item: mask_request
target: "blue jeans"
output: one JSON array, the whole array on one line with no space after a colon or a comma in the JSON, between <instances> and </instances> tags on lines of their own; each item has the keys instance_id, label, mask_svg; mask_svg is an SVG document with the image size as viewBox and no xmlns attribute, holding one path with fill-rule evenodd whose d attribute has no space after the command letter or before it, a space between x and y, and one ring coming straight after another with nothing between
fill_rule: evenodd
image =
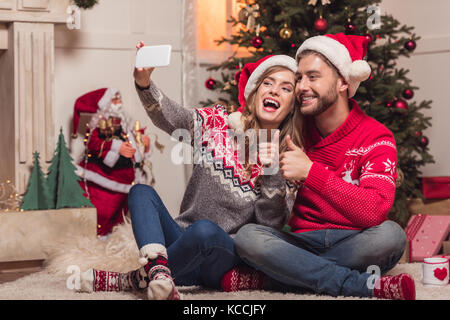
<instances>
[{"instance_id":1,"label":"blue jeans","mask_svg":"<svg viewBox=\"0 0 450 320\"><path fill-rule=\"evenodd\" d=\"M348 296L371 297L373 293L373 276L369 279L371 273L366 272L369 266L378 266L381 274L386 272L395 266L403 254L406 243L406 237L402 228L394 222L387 221L378 226L361 231L347 230L320 230L295 234L276 230L265 226L250 224L241 228L234 239L237 252L244 262L268 275L267 289L289 291L311 291L315 293L337 296Z\"/></svg>"},{"instance_id":2,"label":"blue jeans","mask_svg":"<svg viewBox=\"0 0 450 320\"><path fill-rule=\"evenodd\" d=\"M167 248L169 266L176 285L184 286L201 285L217 289L221 287L221 279L224 274L241 262L235 251L233 239L222 229L214 223L208 220L199 220L184 230L172 218L159 196L152 187L145 185L134 185L130 191L128 201L131 217L133 232L139 249L148 244L155 243L161 244Z\"/></svg>"}]
</instances>

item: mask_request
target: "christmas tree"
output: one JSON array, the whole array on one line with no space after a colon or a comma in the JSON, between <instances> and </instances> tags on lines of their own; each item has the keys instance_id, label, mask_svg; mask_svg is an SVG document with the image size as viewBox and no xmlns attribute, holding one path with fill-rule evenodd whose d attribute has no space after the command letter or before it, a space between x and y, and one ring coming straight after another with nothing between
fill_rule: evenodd
<instances>
[{"instance_id":1,"label":"christmas tree","mask_svg":"<svg viewBox=\"0 0 450 320\"><path fill-rule=\"evenodd\" d=\"M410 216L407 206L407 198L423 198L420 185L421 167L434 161L428 150L429 139L422 133L431 125L429 117L425 117L422 111L431 108L432 101L413 101L414 90L418 89L407 76L408 70L397 67L397 60L402 56L409 57L416 47L416 43L420 38L413 31L413 27L403 25L391 15L381 13L378 6L381 0L283 0L276 1L268 0L245 0L240 2L242 7L237 17L231 17L229 21L237 31L228 38L224 37L217 40L217 44L230 43L236 49L234 54L222 63L211 67L208 71L221 71L222 80L210 78L206 80L205 85L208 89L217 91L227 95L218 99L238 106L238 82L241 68L246 63L255 61L269 54L285 54L294 57L300 44L310 37L327 33L345 33L365 36L368 43L367 61L372 66L372 74L369 80L362 82L355 99L366 114L381 122L394 133L398 149L398 171L399 179L394 204L389 217L404 227ZM214 101L204 101L203 105L209 105Z\"/></svg>"},{"instance_id":2,"label":"christmas tree","mask_svg":"<svg viewBox=\"0 0 450 320\"><path fill-rule=\"evenodd\" d=\"M38 152L34 152L34 166L30 177L29 182L26 193L23 200L23 203L20 209L21 211L30 210L46 210L51 209L51 203L49 191L46 182L43 171L42 171L39 160L40 156Z\"/></svg>"},{"instance_id":3,"label":"christmas tree","mask_svg":"<svg viewBox=\"0 0 450 320\"><path fill-rule=\"evenodd\" d=\"M70 208L93 207L92 203L84 196L84 192L78 182L80 179L75 173L76 168L72 163L73 159L71 158L67 149L65 139L61 129L59 136L55 154L52 160L47 179L47 183L50 193L50 198L51 204L53 209Z\"/></svg>"}]
</instances>

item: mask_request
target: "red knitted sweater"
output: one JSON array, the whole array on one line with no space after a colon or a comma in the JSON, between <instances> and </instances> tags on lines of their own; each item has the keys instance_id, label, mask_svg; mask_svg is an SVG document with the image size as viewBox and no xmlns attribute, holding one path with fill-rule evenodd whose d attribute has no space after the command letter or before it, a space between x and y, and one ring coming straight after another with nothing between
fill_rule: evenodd
<instances>
[{"instance_id":1,"label":"red knitted sweater","mask_svg":"<svg viewBox=\"0 0 450 320\"><path fill-rule=\"evenodd\" d=\"M312 119L307 119L306 153L313 162L309 175L299 190L289 222L292 231L296 233L323 229L348 229L359 230L378 225L386 220L395 196L395 189L397 157L396 144L392 133L383 125L365 114L358 106L354 100L350 100L351 112L345 122L332 134L322 139L314 125Z\"/></svg>"}]
</instances>

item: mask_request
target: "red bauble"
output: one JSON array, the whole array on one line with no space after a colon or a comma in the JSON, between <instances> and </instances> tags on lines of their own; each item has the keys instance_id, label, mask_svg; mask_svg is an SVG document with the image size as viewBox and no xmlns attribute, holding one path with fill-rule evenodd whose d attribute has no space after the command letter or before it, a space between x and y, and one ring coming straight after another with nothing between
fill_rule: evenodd
<instances>
[{"instance_id":1,"label":"red bauble","mask_svg":"<svg viewBox=\"0 0 450 320\"><path fill-rule=\"evenodd\" d=\"M386 101L385 107L388 108L392 108L394 106L394 102L395 101L391 100L387 102Z\"/></svg>"},{"instance_id":2,"label":"red bauble","mask_svg":"<svg viewBox=\"0 0 450 320\"><path fill-rule=\"evenodd\" d=\"M420 141L420 145L424 148L425 148L429 145L429 141L428 137L424 136L423 136Z\"/></svg>"},{"instance_id":3,"label":"red bauble","mask_svg":"<svg viewBox=\"0 0 450 320\"><path fill-rule=\"evenodd\" d=\"M327 30L328 26L326 19L322 18L320 18L315 21L314 26L315 30L319 32L323 32Z\"/></svg>"},{"instance_id":4,"label":"red bauble","mask_svg":"<svg viewBox=\"0 0 450 320\"><path fill-rule=\"evenodd\" d=\"M217 82L212 78L208 78L210 79L207 79L205 83L205 87L210 90L214 90Z\"/></svg>"},{"instance_id":5,"label":"red bauble","mask_svg":"<svg viewBox=\"0 0 450 320\"><path fill-rule=\"evenodd\" d=\"M253 38L251 42L252 46L256 48L260 48L263 44L264 42L263 38L260 37L260 36L257 36L253 37Z\"/></svg>"},{"instance_id":6,"label":"red bauble","mask_svg":"<svg viewBox=\"0 0 450 320\"><path fill-rule=\"evenodd\" d=\"M401 99L397 99L394 103L395 108L399 109L408 110L409 107L407 102L405 100Z\"/></svg>"},{"instance_id":7,"label":"red bauble","mask_svg":"<svg viewBox=\"0 0 450 320\"><path fill-rule=\"evenodd\" d=\"M404 98L408 100L413 98L414 97L414 93L413 90L409 89L405 89L402 94Z\"/></svg>"},{"instance_id":8,"label":"red bauble","mask_svg":"<svg viewBox=\"0 0 450 320\"><path fill-rule=\"evenodd\" d=\"M374 39L372 35L370 33L366 33L365 35L366 41L368 45L372 43Z\"/></svg>"},{"instance_id":9,"label":"red bauble","mask_svg":"<svg viewBox=\"0 0 450 320\"><path fill-rule=\"evenodd\" d=\"M410 41L406 42L404 46L406 50L410 51L414 51L416 48L416 44L414 40L408 40Z\"/></svg>"},{"instance_id":10,"label":"red bauble","mask_svg":"<svg viewBox=\"0 0 450 320\"><path fill-rule=\"evenodd\" d=\"M355 25L349 21L345 24L346 32L349 33L355 33L356 31L356 25Z\"/></svg>"}]
</instances>

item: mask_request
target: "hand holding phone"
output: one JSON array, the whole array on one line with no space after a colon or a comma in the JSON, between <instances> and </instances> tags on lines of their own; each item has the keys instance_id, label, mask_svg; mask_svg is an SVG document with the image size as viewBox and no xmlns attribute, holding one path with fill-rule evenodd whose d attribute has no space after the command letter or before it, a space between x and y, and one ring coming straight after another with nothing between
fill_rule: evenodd
<instances>
[{"instance_id":1,"label":"hand holding phone","mask_svg":"<svg viewBox=\"0 0 450 320\"><path fill-rule=\"evenodd\" d=\"M135 66L133 75L135 80L136 84L144 88L149 86L150 84L150 79L151 75L154 70L154 68L136 68ZM142 47L145 47L145 43L141 40L137 45L136 48L138 52Z\"/></svg>"},{"instance_id":2,"label":"hand holding phone","mask_svg":"<svg viewBox=\"0 0 450 320\"><path fill-rule=\"evenodd\" d=\"M148 62L144 63L144 56L149 53L146 49L140 53L139 53L142 49L146 47L144 42L140 41L136 46L137 52L136 63L133 76L134 74L135 81L140 87L145 88L150 85L150 79L151 75L154 70L155 66L156 63ZM166 53L162 57L166 57L167 65L170 61L170 54L171 48L166 48ZM155 65L147 67L140 67L143 65Z\"/></svg>"}]
</instances>

